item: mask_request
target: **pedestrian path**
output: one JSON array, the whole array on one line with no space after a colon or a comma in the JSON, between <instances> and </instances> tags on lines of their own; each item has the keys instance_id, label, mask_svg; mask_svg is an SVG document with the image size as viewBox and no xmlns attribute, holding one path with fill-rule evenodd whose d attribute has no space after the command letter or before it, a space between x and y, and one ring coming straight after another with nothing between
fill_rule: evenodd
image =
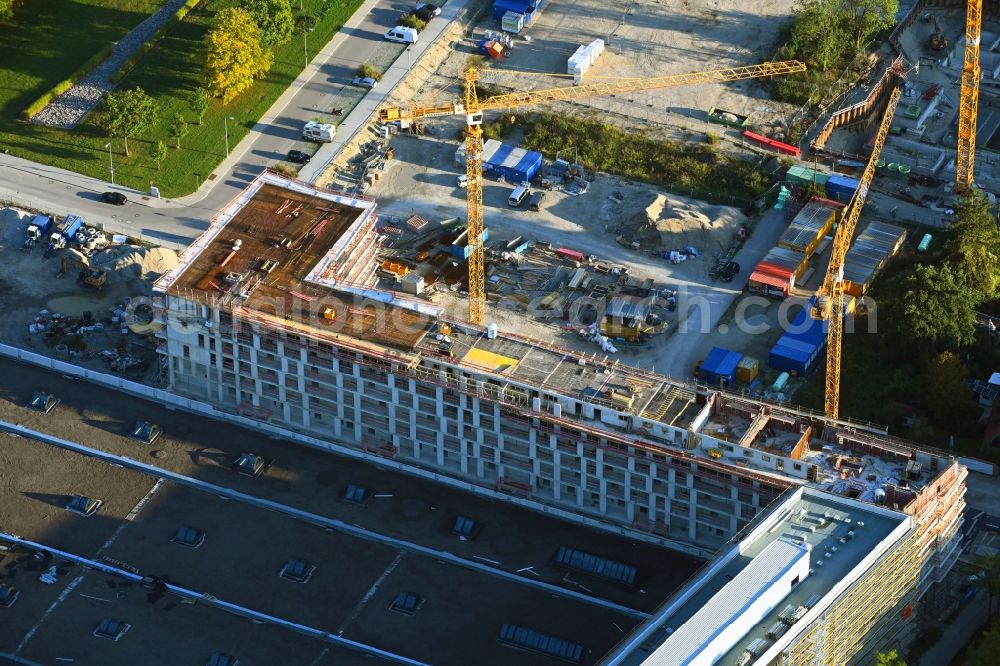
<instances>
[{"instance_id":1,"label":"pedestrian path","mask_svg":"<svg viewBox=\"0 0 1000 666\"><path fill-rule=\"evenodd\" d=\"M430 21L425 29L421 32L418 42L407 47L395 62L384 74L377 87L371 90L367 94L343 120L338 126L336 136L333 142L323 145L313 157L312 161L300 170L299 178L314 183L322 176L346 145L372 121L378 109L410 71L413 62L417 62L429 48L433 46L449 26L455 21L471 0L449 0L442 8L442 13Z\"/></svg>"}]
</instances>

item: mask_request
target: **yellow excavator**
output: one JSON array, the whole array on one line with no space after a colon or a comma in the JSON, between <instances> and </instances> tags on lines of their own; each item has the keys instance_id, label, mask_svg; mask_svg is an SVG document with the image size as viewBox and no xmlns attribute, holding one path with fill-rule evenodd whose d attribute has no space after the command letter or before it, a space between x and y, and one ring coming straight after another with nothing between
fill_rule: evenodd
<instances>
[{"instance_id":1,"label":"yellow excavator","mask_svg":"<svg viewBox=\"0 0 1000 666\"><path fill-rule=\"evenodd\" d=\"M945 36L937 19L933 14L928 14L930 22L934 25L934 31L929 38L929 45L932 51L939 52L946 50L948 48L949 44L947 37Z\"/></svg>"},{"instance_id":2,"label":"yellow excavator","mask_svg":"<svg viewBox=\"0 0 1000 666\"><path fill-rule=\"evenodd\" d=\"M77 283L86 286L101 290L107 282L107 272L102 269L92 267L87 257L75 249L66 248L61 255L61 269L56 277L60 277L73 270L78 270Z\"/></svg>"}]
</instances>

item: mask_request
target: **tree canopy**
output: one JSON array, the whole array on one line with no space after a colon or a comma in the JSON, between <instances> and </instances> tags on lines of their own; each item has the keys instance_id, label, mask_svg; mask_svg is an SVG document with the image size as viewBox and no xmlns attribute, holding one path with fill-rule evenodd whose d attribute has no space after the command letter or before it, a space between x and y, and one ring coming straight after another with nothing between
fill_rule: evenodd
<instances>
[{"instance_id":1,"label":"tree canopy","mask_svg":"<svg viewBox=\"0 0 1000 666\"><path fill-rule=\"evenodd\" d=\"M830 67L846 56L856 55L878 33L893 26L898 8L898 0L801 0L795 11L789 31L789 49L792 54L823 70Z\"/></svg>"},{"instance_id":2,"label":"tree canopy","mask_svg":"<svg viewBox=\"0 0 1000 666\"><path fill-rule=\"evenodd\" d=\"M951 226L952 236L946 247L954 268L963 283L979 295L978 303L996 298L1000 289L1000 228L985 196L980 190L973 190L961 198L956 208L956 217Z\"/></svg>"},{"instance_id":3,"label":"tree canopy","mask_svg":"<svg viewBox=\"0 0 1000 666\"><path fill-rule=\"evenodd\" d=\"M253 84L254 79L264 76L270 69L274 55L262 46L260 29L252 16L247 10L237 7L222 9L217 16L215 28L208 33L205 71L206 87L213 96L220 97L226 104Z\"/></svg>"},{"instance_id":4,"label":"tree canopy","mask_svg":"<svg viewBox=\"0 0 1000 666\"><path fill-rule=\"evenodd\" d=\"M953 350L971 343L974 339L975 329L975 306L979 295L963 283L960 276L949 266L919 265L899 278L893 286L889 305L894 325L901 340L910 342L912 352L923 346L929 346L935 350Z\"/></svg>"},{"instance_id":5,"label":"tree canopy","mask_svg":"<svg viewBox=\"0 0 1000 666\"><path fill-rule=\"evenodd\" d=\"M125 155L129 154L128 139L142 134L150 130L156 119L157 113L157 103L140 87L109 92L102 101L102 106L96 117L96 124L110 136L123 139Z\"/></svg>"},{"instance_id":6,"label":"tree canopy","mask_svg":"<svg viewBox=\"0 0 1000 666\"><path fill-rule=\"evenodd\" d=\"M285 43L292 37L295 21L289 0L241 0L240 6L250 13L260 30L260 41L266 47Z\"/></svg>"},{"instance_id":7,"label":"tree canopy","mask_svg":"<svg viewBox=\"0 0 1000 666\"><path fill-rule=\"evenodd\" d=\"M15 0L0 0L0 21L6 21L13 17L13 9Z\"/></svg>"},{"instance_id":8,"label":"tree canopy","mask_svg":"<svg viewBox=\"0 0 1000 666\"><path fill-rule=\"evenodd\" d=\"M896 650L889 650L891 651L877 653L875 657L875 666L907 666L905 661L899 657Z\"/></svg>"}]
</instances>

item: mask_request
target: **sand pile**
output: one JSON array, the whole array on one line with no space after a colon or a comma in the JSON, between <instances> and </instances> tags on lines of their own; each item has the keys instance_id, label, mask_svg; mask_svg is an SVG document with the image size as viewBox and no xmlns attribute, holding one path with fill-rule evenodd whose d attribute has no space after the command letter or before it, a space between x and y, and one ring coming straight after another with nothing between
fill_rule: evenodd
<instances>
[{"instance_id":1,"label":"sand pile","mask_svg":"<svg viewBox=\"0 0 1000 666\"><path fill-rule=\"evenodd\" d=\"M620 240L626 244L638 242L641 248L647 250L667 250L692 246L701 252L707 252L717 247L717 242L727 246L748 219L736 208L707 204L684 198L655 193L640 193L627 203L628 209L621 214Z\"/></svg>"},{"instance_id":2,"label":"sand pile","mask_svg":"<svg viewBox=\"0 0 1000 666\"><path fill-rule=\"evenodd\" d=\"M108 282L155 279L177 266L179 260L175 251L165 248L148 248L129 245L120 245L110 247L94 254L90 258L91 265L108 271Z\"/></svg>"}]
</instances>

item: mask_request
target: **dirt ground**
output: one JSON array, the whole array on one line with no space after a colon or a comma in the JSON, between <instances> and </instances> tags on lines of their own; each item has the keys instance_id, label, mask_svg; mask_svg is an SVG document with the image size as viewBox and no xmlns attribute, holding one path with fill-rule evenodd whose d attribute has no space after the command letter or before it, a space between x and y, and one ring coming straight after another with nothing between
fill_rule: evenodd
<instances>
[{"instance_id":1,"label":"dirt ground","mask_svg":"<svg viewBox=\"0 0 1000 666\"><path fill-rule=\"evenodd\" d=\"M566 85L567 59L580 47L596 39L605 39L606 49L584 77L584 82L633 77L639 78L751 65L771 59L781 23L790 15L790 4L779 0L754 0L748 3L731 0L712 0L705 2L649 0L609 3L598 0L553 0L544 5L540 15L521 35L515 37L511 56L490 62L481 79L514 90L529 90ZM798 107L769 100L766 86L753 80L727 84L676 88L633 94L596 97L560 107L565 111L607 115L614 123L677 138L705 131L707 110L714 106L751 116L758 125L778 126L787 123ZM461 97L461 77L486 29L499 28L489 13L473 31L473 37L452 42L452 53L434 71L413 97L413 87L400 86L397 101L411 101L416 104L434 104Z\"/></svg>"},{"instance_id":2,"label":"dirt ground","mask_svg":"<svg viewBox=\"0 0 1000 666\"><path fill-rule=\"evenodd\" d=\"M155 575L167 574L179 584L209 591L221 598L328 630L436 664L468 664L468 654L482 654L482 664L544 664L548 660L501 647L493 640L501 622L520 622L587 645L595 659L618 641L633 622L622 614L405 552L375 542L319 529L282 516L171 484L165 484L130 523L120 521L152 487L156 479L19 439L7 439L0 460L0 529L90 555L101 553ZM0 370L9 380L0 398L0 419L17 422L52 434L384 534L447 552L650 612L691 575L699 563L685 556L576 526L505 504L486 501L430 482L291 445L207 419L181 413L25 365L0 360ZM72 628L78 663L119 663L103 661L83 625L109 613L107 603L80 595L112 600L114 612L137 626L121 643L123 652L129 640L183 642L200 620L183 604L165 615L163 603L148 605L139 590L109 591L103 577L90 573L80 587L45 621L22 655L50 664L55 656L73 656L40 639ZM638 566L642 587L631 589L565 575L550 563L559 545L566 545ZM254 627L203 608L207 628L189 648L226 650L261 644L261 655L269 655L276 629ZM24 575L17 579L26 615L13 624L0 624L0 651L14 650L73 574L49 588ZM261 479L234 478L226 463L244 449L275 458L274 467ZM315 580L302 587L277 579L276 571L292 556L316 563ZM67 495L84 493L109 503L95 517L78 520L61 509ZM167 540L179 525L194 525L208 534L204 547L175 554ZM122 436L136 419L152 420L165 430L152 450ZM412 619L385 611L395 593L412 590L427 600ZM33 390L50 390L64 401L51 415L37 415L21 407ZM348 482L370 487L377 496L361 508L337 500ZM483 525L475 540L460 542L450 531L456 514L472 517ZM282 663L356 663L352 659L312 662L308 643L288 633L294 658Z\"/></svg>"},{"instance_id":3,"label":"dirt ground","mask_svg":"<svg viewBox=\"0 0 1000 666\"><path fill-rule=\"evenodd\" d=\"M0 341L24 348L28 350L104 371L110 370L110 365L98 354L105 350L141 359L142 363L129 370L129 378L155 382L159 374L158 360L155 351L156 340L150 335L138 335L129 330L123 334L121 325L112 322L112 307L127 310L130 300L151 296L152 279L119 279L116 275L100 290L76 284L76 269L71 268L66 275L58 276L61 268L60 255L44 259L44 244L40 243L31 252L22 250L26 227L33 215L11 209L4 209L0 214L0 299L3 303L5 316L0 321ZM86 312L90 312L94 321L102 324L97 329L74 335L67 329L67 334L49 335L42 329L32 334L28 324L49 322L57 314L79 319ZM78 326L71 326L72 331L79 330Z\"/></svg>"},{"instance_id":4,"label":"dirt ground","mask_svg":"<svg viewBox=\"0 0 1000 666\"><path fill-rule=\"evenodd\" d=\"M655 337L649 345L620 347L621 360L679 378L688 377L704 344L704 336L713 332L740 293L749 271L772 248L787 225L781 214L765 214L754 226L752 234L735 258L743 270L731 284L714 281L708 275L716 253L736 240L730 230L705 240L700 256L675 265L648 251L636 251L616 243L614 230L622 220L642 212L628 202L647 202L656 188L598 174L587 192L576 197L557 191L547 192L543 210L512 209L505 203L512 186L487 180L483 194L485 223L493 239L509 239L519 236L576 250L628 268L632 277L653 279L658 286L678 290L678 308L669 333ZM457 141L447 139L458 125L441 122L435 136L397 136L393 141L395 156L370 192L378 199L380 216L406 219L415 213L433 223L453 217L466 218L465 190L456 187L456 177L462 170L453 163ZM502 329L549 340L590 353L599 351L599 347L561 329L562 322L546 323L495 307L488 310L488 317ZM451 294L440 302L454 319L465 319L468 300ZM717 217L724 208L670 195ZM741 351L746 344L737 328L728 337L728 347ZM623 195L625 204L617 204L613 194Z\"/></svg>"}]
</instances>

